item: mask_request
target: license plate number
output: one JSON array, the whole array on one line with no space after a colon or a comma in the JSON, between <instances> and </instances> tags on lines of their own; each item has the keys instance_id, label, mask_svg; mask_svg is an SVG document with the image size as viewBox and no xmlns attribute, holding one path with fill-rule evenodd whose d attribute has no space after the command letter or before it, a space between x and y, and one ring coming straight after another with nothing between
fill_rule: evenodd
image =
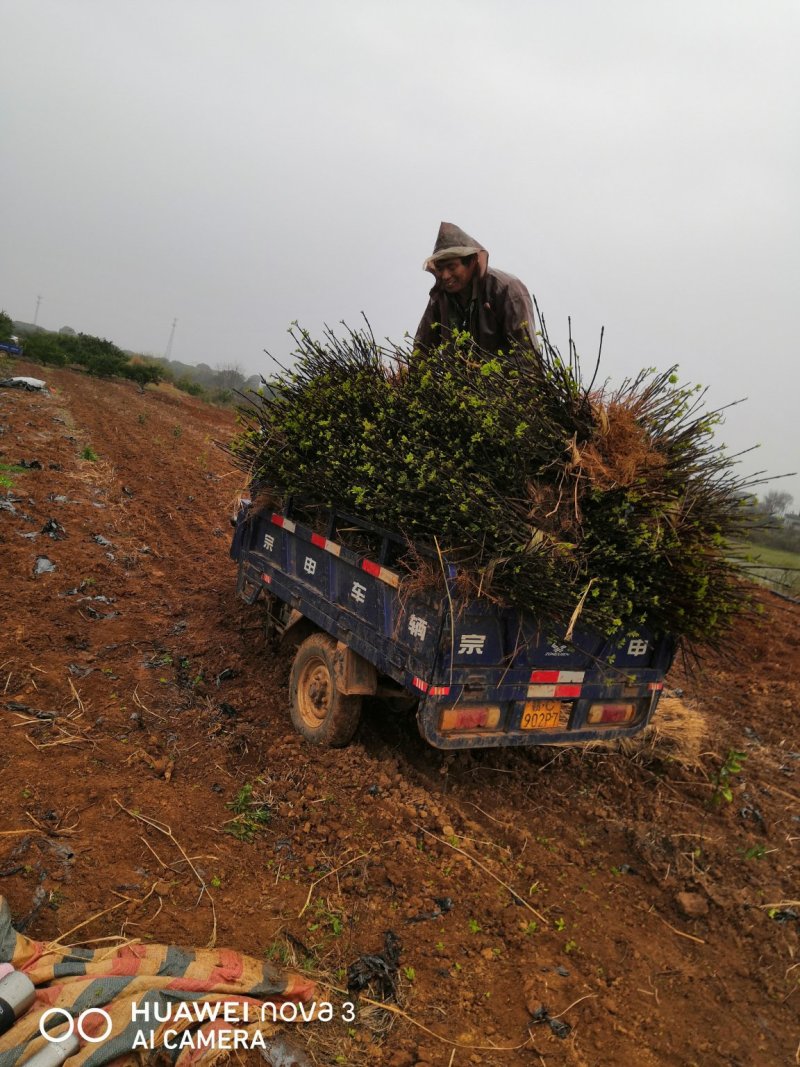
<instances>
[{"instance_id":1,"label":"license plate number","mask_svg":"<svg viewBox=\"0 0 800 1067\"><path fill-rule=\"evenodd\" d=\"M556 729L559 725L562 705L560 701L552 700L542 700L540 701L528 701L523 712L521 722L521 728L526 730Z\"/></svg>"}]
</instances>

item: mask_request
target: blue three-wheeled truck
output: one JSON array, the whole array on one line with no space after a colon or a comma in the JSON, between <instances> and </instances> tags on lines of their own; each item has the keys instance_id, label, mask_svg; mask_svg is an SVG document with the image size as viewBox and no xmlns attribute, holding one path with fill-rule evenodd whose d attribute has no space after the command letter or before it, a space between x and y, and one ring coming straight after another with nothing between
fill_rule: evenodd
<instances>
[{"instance_id":1,"label":"blue three-wheeled truck","mask_svg":"<svg viewBox=\"0 0 800 1067\"><path fill-rule=\"evenodd\" d=\"M546 621L484 599L463 600L456 595L454 569L442 560L442 592L406 592L401 574L392 565L408 547L402 539L365 521L333 511L326 514L325 535L302 523L291 502L280 513L242 501L236 520L231 555L238 563L237 594L249 605L261 597L267 601L267 631L298 646L291 671L291 718L297 730L313 743L344 746L357 729L363 697L382 696L383 705L407 710L415 706L420 733L432 745L442 749L578 743L637 734L653 715L675 650L672 638L641 632L608 639L577 628L568 642L559 638Z\"/></svg>"}]
</instances>

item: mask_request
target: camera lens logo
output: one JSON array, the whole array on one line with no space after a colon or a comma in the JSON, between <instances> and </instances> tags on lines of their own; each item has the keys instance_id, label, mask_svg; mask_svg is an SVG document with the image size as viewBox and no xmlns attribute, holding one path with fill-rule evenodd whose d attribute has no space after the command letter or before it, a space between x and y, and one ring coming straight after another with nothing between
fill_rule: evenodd
<instances>
[{"instance_id":1,"label":"camera lens logo","mask_svg":"<svg viewBox=\"0 0 800 1067\"><path fill-rule=\"evenodd\" d=\"M49 1042L56 1044L69 1040L76 1032L81 1039L88 1043L100 1043L108 1037L113 1027L112 1019L108 1012L99 1007L89 1008L80 1013L76 1018L66 1009L55 1007L46 1010L42 1015L39 1022L39 1029L42 1036ZM86 1032L85 1026L86 1020L94 1015L101 1017L105 1020L106 1026L103 1034L90 1034ZM46 1028L46 1022L54 1016L62 1016L68 1025L64 1031L56 1035L50 1033Z\"/></svg>"}]
</instances>

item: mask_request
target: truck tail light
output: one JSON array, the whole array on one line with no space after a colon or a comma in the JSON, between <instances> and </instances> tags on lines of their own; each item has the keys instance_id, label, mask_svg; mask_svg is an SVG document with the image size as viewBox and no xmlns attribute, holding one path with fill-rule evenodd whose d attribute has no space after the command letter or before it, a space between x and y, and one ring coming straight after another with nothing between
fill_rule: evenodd
<instances>
[{"instance_id":1,"label":"truck tail light","mask_svg":"<svg viewBox=\"0 0 800 1067\"><path fill-rule=\"evenodd\" d=\"M440 730L467 730L483 728L494 729L499 725L501 714L501 709L499 705L482 705L478 706L463 705L442 709L440 723Z\"/></svg>"},{"instance_id":2,"label":"truck tail light","mask_svg":"<svg viewBox=\"0 0 800 1067\"><path fill-rule=\"evenodd\" d=\"M631 703L594 703L590 706L586 722L593 725L597 724L620 723L632 720L635 714L635 705Z\"/></svg>"}]
</instances>

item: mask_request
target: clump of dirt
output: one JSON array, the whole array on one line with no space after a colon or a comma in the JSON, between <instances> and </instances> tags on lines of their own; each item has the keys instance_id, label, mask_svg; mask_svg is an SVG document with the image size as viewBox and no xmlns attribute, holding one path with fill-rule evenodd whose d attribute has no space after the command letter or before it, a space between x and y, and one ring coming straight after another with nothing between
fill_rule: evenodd
<instances>
[{"instance_id":1,"label":"clump of dirt","mask_svg":"<svg viewBox=\"0 0 800 1067\"><path fill-rule=\"evenodd\" d=\"M266 644L261 606L237 602L228 518L241 483L215 442L234 432L234 416L161 386L140 394L134 385L19 364L15 372L47 378L47 395L0 391L0 542L3 564L3 649L0 655L0 888L29 936L80 943L113 937L201 946L215 942L315 976L337 1011L335 1021L301 1026L290 1034L316 1063L446 1066L464 1064L772 1065L791 1063L797 1046L798 944L796 856L800 798L797 717L800 698L799 608L764 595L761 623L738 626L723 657L709 657L690 675L677 667L651 733L635 745L444 754L424 746L411 719L372 702L352 746L342 751L312 749L292 731L287 714L289 655ZM389 930L399 939L394 1001L361 992L352 1020L345 1008L348 969L383 950ZM36 557L48 557L55 570L36 575Z\"/></svg>"}]
</instances>

